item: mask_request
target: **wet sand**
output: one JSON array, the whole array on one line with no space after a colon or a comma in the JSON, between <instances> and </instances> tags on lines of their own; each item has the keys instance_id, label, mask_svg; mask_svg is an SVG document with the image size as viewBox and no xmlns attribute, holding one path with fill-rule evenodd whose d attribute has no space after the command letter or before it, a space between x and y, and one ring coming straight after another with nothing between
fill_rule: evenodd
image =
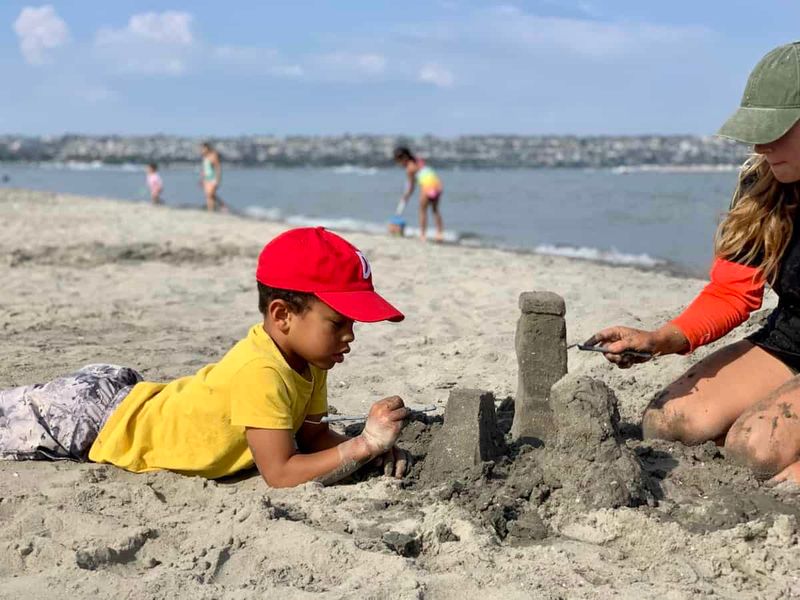
<instances>
[{"instance_id":1,"label":"wet sand","mask_svg":"<svg viewBox=\"0 0 800 600\"><path fill-rule=\"evenodd\" d=\"M404 483L367 475L354 483L326 488L311 483L292 490L271 490L253 473L233 481L212 482L165 473L134 475L106 465L0 461L0 598L105 597L144 598L474 598L787 598L800 596L799 489L787 483L770 490L711 445L689 448L673 443L644 443L637 438L638 417L653 394L708 352L753 330L764 311L726 339L687 357L664 357L629 371L614 370L598 354L568 351L570 377L600 379L613 394L620 414L614 437L595 441L625 463L627 494L605 494L602 479L609 466L584 448L511 448L502 459L436 485L419 478L432 439L441 428L441 414L410 423L402 439L419 461ZM0 388L42 381L95 361L134 366L152 381L187 375L216 360L259 319L253 272L258 252L284 225L147 205L5 189L0 192L0 331ZM352 354L329 374L330 403L343 413L365 413L371 401L397 393L411 404L444 406L452 388L475 388L492 392L499 403L498 426L503 428L517 383L514 341L519 292L548 289L566 298L567 343L580 342L599 328L616 323L649 328L675 315L703 287L703 281L581 261L346 233L371 261L377 289L408 315L403 324L358 324Z\"/></svg>"}]
</instances>

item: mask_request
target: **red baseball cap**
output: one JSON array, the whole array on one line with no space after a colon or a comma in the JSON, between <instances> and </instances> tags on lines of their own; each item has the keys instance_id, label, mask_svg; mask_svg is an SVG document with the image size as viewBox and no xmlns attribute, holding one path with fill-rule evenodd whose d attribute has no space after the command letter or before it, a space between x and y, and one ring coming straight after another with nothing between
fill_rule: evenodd
<instances>
[{"instance_id":1,"label":"red baseball cap","mask_svg":"<svg viewBox=\"0 0 800 600\"><path fill-rule=\"evenodd\" d=\"M373 322L387 320L396 322L404 319L404 315L373 290L371 267L365 256L354 246L339 236L320 227L292 229L276 237L265 246L259 256L256 274L257 281L267 286L294 291L310 293L341 314L356 321Z\"/></svg>"}]
</instances>

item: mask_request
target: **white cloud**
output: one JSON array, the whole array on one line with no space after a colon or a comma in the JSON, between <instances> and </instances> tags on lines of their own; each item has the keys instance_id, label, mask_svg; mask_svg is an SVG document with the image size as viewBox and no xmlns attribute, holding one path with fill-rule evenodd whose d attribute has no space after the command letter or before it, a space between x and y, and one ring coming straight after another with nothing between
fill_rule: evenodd
<instances>
[{"instance_id":1,"label":"white cloud","mask_svg":"<svg viewBox=\"0 0 800 600\"><path fill-rule=\"evenodd\" d=\"M382 54L372 53L333 52L319 57L320 63L326 68L330 69L334 75L337 72L341 74L361 75L374 76L384 73L387 63L386 59Z\"/></svg>"},{"instance_id":2,"label":"white cloud","mask_svg":"<svg viewBox=\"0 0 800 600\"><path fill-rule=\"evenodd\" d=\"M268 74L276 77L297 79L304 76L305 72L304 68L297 64L291 64L284 62L279 52L275 49L247 46L222 45L211 48L211 56L218 62L227 66L245 69L251 74Z\"/></svg>"},{"instance_id":3,"label":"white cloud","mask_svg":"<svg viewBox=\"0 0 800 600\"><path fill-rule=\"evenodd\" d=\"M190 13L175 11L166 11L161 13L148 12L131 16L126 27L119 29L108 27L100 28L95 37L95 47L101 57L124 71L133 72L149 75L182 75L188 68L188 64L196 46L192 28L193 17Z\"/></svg>"},{"instance_id":4,"label":"white cloud","mask_svg":"<svg viewBox=\"0 0 800 600\"><path fill-rule=\"evenodd\" d=\"M502 5L474 15L472 22L467 23L462 33L471 37L494 41L494 43L518 48L522 50L540 52L566 51L585 58L603 59L637 55L646 49L659 45L679 47L686 43L704 39L711 33L707 28L695 26L673 26L631 21L603 21L588 19L542 16L524 12L513 6ZM581 6L588 11L591 5L582 2Z\"/></svg>"},{"instance_id":5,"label":"white cloud","mask_svg":"<svg viewBox=\"0 0 800 600\"><path fill-rule=\"evenodd\" d=\"M58 15L52 5L45 5L40 7L24 7L14 23L14 30L18 37L22 54L28 63L34 65L40 65L49 62L51 51L69 42L69 27Z\"/></svg>"},{"instance_id":6,"label":"white cloud","mask_svg":"<svg viewBox=\"0 0 800 600\"><path fill-rule=\"evenodd\" d=\"M437 64L425 64L420 70L418 74L418 80L425 83L429 83L435 86L444 88L451 87L454 83L455 79L451 71Z\"/></svg>"},{"instance_id":7,"label":"white cloud","mask_svg":"<svg viewBox=\"0 0 800 600\"><path fill-rule=\"evenodd\" d=\"M184 45L191 45L194 39L191 30L192 15L184 12L167 11L162 13L146 13L132 16L129 22L128 28L132 34L161 43Z\"/></svg>"},{"instance_id":8,"label":"white cloud","mask_svg":"<svg viewBox=\"0 0 800 600\"><path fill-rule=\"evenodd\" d=\"M194 40L191 29L192 17L189 13L173 11L168 11L161 13L148 12L131 16L126 27L121 29L115 29L108 27L102 28L97 32L96 43L102 45L147 41L168 45L186 46L192 44Z\"/></svg>"}]
</instances>

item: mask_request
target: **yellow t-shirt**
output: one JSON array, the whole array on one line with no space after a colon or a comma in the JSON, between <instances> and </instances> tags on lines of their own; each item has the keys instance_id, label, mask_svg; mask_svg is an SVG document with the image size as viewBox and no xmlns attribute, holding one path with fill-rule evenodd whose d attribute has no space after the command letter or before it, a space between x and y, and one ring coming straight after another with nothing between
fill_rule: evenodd
<instances>
[{"instance_id":1,"label":"yellow t-shirt","mask_svg":"<svg viewBox=\"0 0 800 600\"><path fill-rule=\"evenodd\" d=\"M254 463L245 437L245 427L290 430L296 434L307 415L327 413L327 372L310 365L306 378L292 369L259 323L217 363L202 368L196 374L167 383L139 382L115 410L101 430L89 453L89 460L96 462L107 462L132 472L143 472L163 469L214 479L251 467Z\"/></svg>"}]
</instances>

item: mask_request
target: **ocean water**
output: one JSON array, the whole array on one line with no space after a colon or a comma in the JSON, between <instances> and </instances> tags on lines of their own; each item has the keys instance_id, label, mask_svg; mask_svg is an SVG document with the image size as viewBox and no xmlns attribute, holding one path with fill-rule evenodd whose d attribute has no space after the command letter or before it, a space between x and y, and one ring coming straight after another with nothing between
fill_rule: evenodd
<instances>
[{"instance_id":1,"label":"ocean water","mask_svg":"<svg viewBox=\"0 0 800 600\"><path fill-rule=\"evenodd\" d=\"M504 170L439 170L445 189L441 205L449 242L499 247L651 268L665 268L682 273L704 276L712 257L714 231L723 212L727 209L736 180L736 169L655 169L595 170L574 169ZM255 218L283 221L292 225L323 225L343 231L384 232L404 187L405 176L401 169L378 169L346 165L329 168L225 168L220 196L236 211ZM1 187L19 187L147 202L148 197L143 167L137 165L61 164L27 165L0 163ZM200 208L205 206L197 170L186 167L168 167L160 171L166 188L163 195L167 204ZM417 232L416 196L405 209L409 236Z\"/></svg>"}]
</instances>

